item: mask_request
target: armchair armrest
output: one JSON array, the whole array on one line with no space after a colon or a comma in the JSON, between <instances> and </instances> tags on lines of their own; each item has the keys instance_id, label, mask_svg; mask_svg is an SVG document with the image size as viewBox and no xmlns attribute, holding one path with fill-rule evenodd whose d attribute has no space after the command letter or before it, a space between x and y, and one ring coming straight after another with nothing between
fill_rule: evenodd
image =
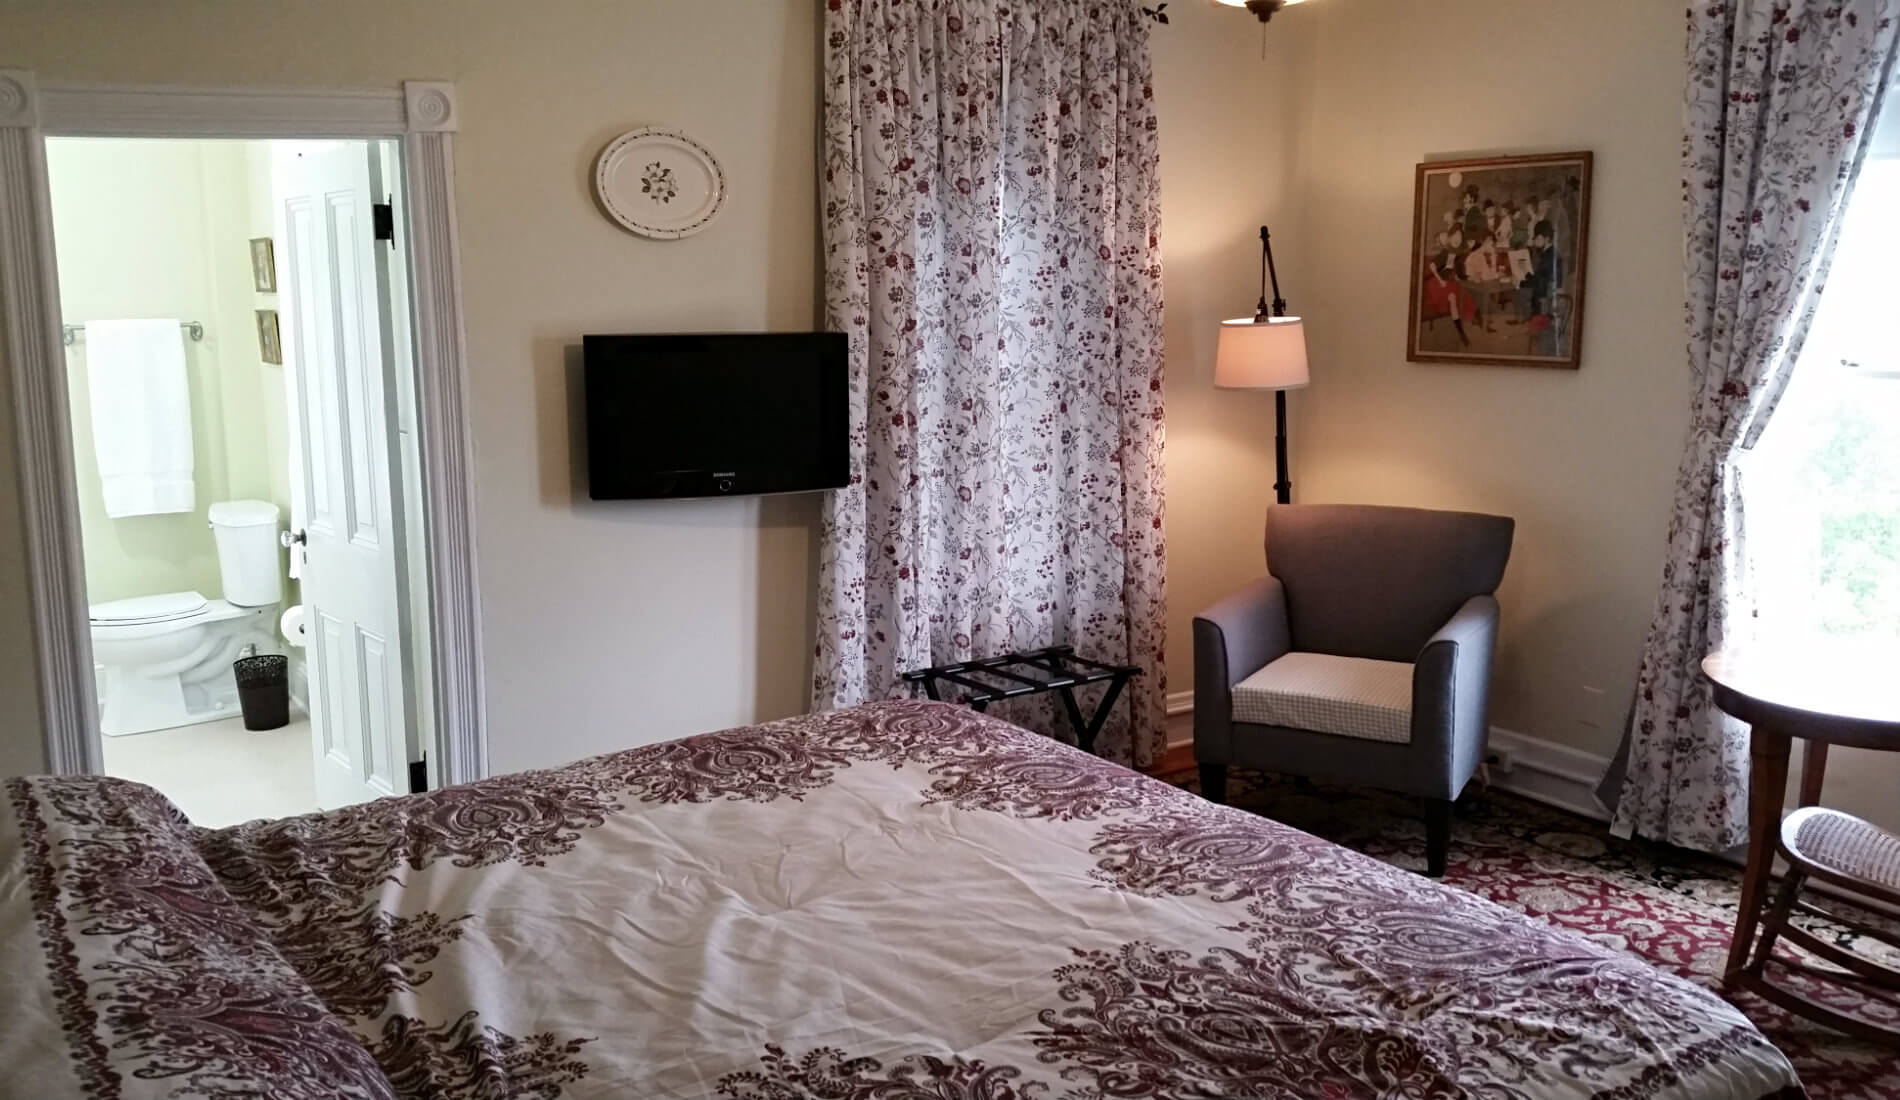
<instances>
[{"instance_id":1,"label":"armchair armrest","mask_svg":"<svg viewBox=\"0 0 1900 1100\"><path fill-rule=\"evenodd\" d=\"M1480 762L1488 734L1488 706L1500 607L1494 596L1482 595L1470 598L1423 646L1415 663L1413 683L1412 744L1419 758L1420 780L1433 789L1432 797L1455 798Z\"/></svg>"},{"instance_id":2,"label":"armchair armrest","mask_svg":"<svg viewBox=\"0 0 1900 1100\"><path fill-rule=\"evenodd\" d=\"M1193 624L1194 672L1194 741L1197 760L1206 763L1227 763L1232 739L1232 686L1290 650L1290 639L1284 587L1278 579L1268 576L1230 595L1195 617Z\"/></svg>"}]
</instances>

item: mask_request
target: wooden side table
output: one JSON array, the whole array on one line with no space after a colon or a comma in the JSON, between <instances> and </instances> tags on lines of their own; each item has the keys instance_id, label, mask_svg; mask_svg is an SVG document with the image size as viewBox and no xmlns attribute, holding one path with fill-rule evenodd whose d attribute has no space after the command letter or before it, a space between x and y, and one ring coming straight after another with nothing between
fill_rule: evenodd
<instances>
[{"instance_id":1,"label":"wooden side table","mask_svg":"<svg viewBox=\"0 0 1900 1100\"><path fill-rule=\"evenodd\" d=\"M1724 651L1707 656L1702 665L1721 710L1750 725L1749 847L1737 919L1723 980L1727 988L1753 990L1790 1009L1841 1027L1840 1020L1809 1010L1818 1006L1767 982L1762 966L1774 943L1771 935L1752 961L1750 955L1762 917L1777 850L1793 738L1804 740L1804 766L1798 804L1804 808L1819 805L1829 749L1832 745L1900 752L1900 677L1892 660L1870 660L1864 653L1834 653L1822 649L1797 651Z\"/></svg>"}]
</instances>

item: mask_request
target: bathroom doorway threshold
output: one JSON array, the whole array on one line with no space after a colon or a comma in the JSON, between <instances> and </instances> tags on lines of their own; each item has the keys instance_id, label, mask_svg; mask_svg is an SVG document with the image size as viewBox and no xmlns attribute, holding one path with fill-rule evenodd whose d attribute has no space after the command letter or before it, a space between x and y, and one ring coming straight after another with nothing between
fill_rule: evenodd
<instances>
[{"instance_id":1,"label":"bathroom doorway threshold","mask_svg":"<svg viewBox=\"0 0 1900 1100\"><path fill-rule=\"evenodd\" d=\"M459 121L453 84L412 81L393 88L352 91L246 90L38 83L30 71L0 68L0 349L12 387L30 605L47 770L56 774L98 774L103 768L83 556L75 491L62 324L45 150L46 137L321 139L387 139L399 142L406 218L427 583L427 630L432 656L433 743L425 747L431 787L470 781L487 775L470 436L466 412L466 364L454 195L454 137Z\"/></svg>"}]
</instances>

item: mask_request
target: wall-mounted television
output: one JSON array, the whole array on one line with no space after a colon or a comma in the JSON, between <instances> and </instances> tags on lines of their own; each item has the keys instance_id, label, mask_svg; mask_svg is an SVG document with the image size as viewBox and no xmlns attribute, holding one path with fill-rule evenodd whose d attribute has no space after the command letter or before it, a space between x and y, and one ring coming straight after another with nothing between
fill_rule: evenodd
<instances>
[{"instance_id":1,"label":"wall-mounted television","mask_svg":"<svg viewBox=\"0 0 1900 1100\"><path fill-rule=\"evenodd\" d=\"M846 336L836 333L586 335L583 343L589 491L594 500L702 497L811 491L842 487L849 478L849 417Z\"/></svg>"}]
</instances>

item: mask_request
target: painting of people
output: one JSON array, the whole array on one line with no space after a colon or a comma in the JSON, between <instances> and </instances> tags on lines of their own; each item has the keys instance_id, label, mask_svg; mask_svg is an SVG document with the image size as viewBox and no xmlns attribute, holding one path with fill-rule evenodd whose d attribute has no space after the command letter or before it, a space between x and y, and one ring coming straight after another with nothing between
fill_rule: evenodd
<instances>
[{"instance_id":1,"label":"painting of people","mask_svg":"<svg viewBox=\"0 0 1900 1100\"><path fill-rule=\"evenodd\" d=\"M1592 155L1584 152L1425 163L1417 166L1408 359L1412 361L1578 368L1580 361Z\"/></svg>"}]
</instances>

